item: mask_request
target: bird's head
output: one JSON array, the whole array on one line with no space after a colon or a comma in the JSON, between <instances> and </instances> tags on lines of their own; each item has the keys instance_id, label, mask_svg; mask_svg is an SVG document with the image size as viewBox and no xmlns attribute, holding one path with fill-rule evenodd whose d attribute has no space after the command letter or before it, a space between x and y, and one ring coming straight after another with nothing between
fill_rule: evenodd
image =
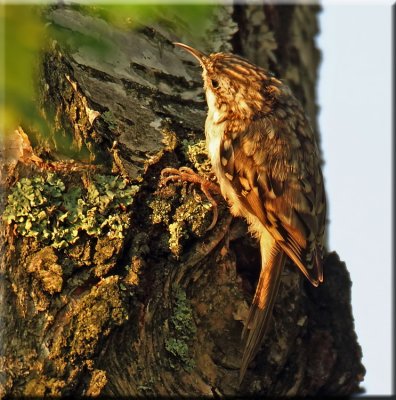
<instances>
[{"instance_id":1,"label":"bird's head","mask_svg":"<svg viewBox=\"0 0 396 400\"><path fill-rule=\"evenodd\" d=\"M209 111L213 108L238 114L238 117L249 117L263 108L263 103L267 100L263 96L264 91L263 88L270 79L263 69L252 64L244 58L228 53L215 53L207 55L187 45L180 43L173 43L186 50L198 60L203 70L204 89L205 89Z\"/></svg>"}]
</instances>

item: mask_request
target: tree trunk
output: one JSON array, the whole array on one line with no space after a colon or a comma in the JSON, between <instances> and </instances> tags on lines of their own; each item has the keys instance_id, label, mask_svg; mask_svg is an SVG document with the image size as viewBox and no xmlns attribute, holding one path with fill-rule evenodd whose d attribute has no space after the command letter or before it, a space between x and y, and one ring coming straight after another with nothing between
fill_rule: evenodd
<instances>
[{"instance_id":1,"label":"tree trunk","mask_svg":"<svg viewBox=\"0 0 396 400\"><path fill-rule=\"evenodd\" d=\"M239 367L243 349L240 338L259 272L260 258L257 242L247 234L245 222L231 217L224 201L218 196L219 216L216 226L207 232L214 210L199 189L174 182L161 186L159 182L162 168L187 166L210 178L210 166L205 154L203 129L206 109L199 66L170 42L188 40L173 33L171 24L157 23L131 31L122 30L100 18L72 8L55 8L46 16L56 30L66 35L47 48L43 56L40 105L52 128L46 135L24 128L34 149L30 148L21 127L18 136L26 144L18 162L3 165L3 179L7 193L15 193L15 183L41 176L54 181L45 190L58 190L56 209L65 210L79 195L88 204L93 182L105 202L108 198L112 213L94 202L89 207L97 215L78 227L78 236L59 236L48 241L42 231L27 234L38 217L19 229L15 220L2 226L1 294L2 298L1 379L2 395L103 395L126 396L155 395L216 396L242 394L280 395L347 395L357 392L364 375L361 350L355 334L350 299L351 282L345 266L334 252L327 254L324 264L325 282L318 288L311 287L290 261L286 266L274 311L273 324L242 385L238 386ZM317 129L315 91L320 54L313 41L317 32L317 6L234 5L218 7L209 20L205 41L190 44L205 52L233 51L270 70L286 81L303 104L313 125ZM96 37L107 50L100 56L75 37ZM49 219L55 211L50 206L45 212ZM11 198L2 205L10 210Z\"/></svg>"}]
</instances>

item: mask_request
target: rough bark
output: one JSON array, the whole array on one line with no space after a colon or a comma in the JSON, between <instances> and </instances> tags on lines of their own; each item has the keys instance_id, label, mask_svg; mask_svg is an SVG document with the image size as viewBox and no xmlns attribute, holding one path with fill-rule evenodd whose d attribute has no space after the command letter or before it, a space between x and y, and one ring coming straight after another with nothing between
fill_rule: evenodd
<instances>
[{"instance_id":1,"label":"rough bark","mask_svg":"<svg viewBox=\"0 0 396 400\"><path fill-rule=\"evenodd\" d=\"M206 231L213 217L210 205L199 191L174 183L159 188L160 171L166 167L189 166L208 176L210 170L202 141L205 115L205 106L199 69L187 55L175 49L170 41L182 40L161 24L126 32L102 20L71 9L54 9L47 15L52 24L74 33L95 33L112 48L104 57L98 57L83 46L69 47L54 41L43 57L41 104L47 119L52 121L54 128L46 138L26 129L35 150L4 170L3 183L9 193L15 182L23 178L55 172L65 182L66 190L74 186L88 187L90 177L98 173L122 175L135 188L132 204L122 210L127 233L121 238L84 235L63 250L17 234L11 225L3 224L1 276L2 315L1 372L2 395L157 395L214 396L258 393L264 395L345 395L357 392L364 375L361 350L355 334L350 299L351 282L345 265L333 251L325 257L325 284L313 289L290 262L286 267L274 313L273 324L241 387L237 383L242 349L240 337L258 274L260 259L257 243L247 233L244 221L232 220L222 199L218 197L220 216L214 230ZM200 48L204 51L234 51L271 70L288 82L303 104L316 129L315 87L320 56L314 42L317 29L317 6L239 6L220 7L208 26L207 38ZM65 153L77 160L64 161Z\"/></svg>"}]
</instances>

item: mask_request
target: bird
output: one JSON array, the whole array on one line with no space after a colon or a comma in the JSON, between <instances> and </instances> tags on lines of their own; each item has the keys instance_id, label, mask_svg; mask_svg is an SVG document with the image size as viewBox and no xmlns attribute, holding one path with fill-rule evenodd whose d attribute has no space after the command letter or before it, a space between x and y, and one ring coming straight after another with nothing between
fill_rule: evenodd
<instances>
[{"instance_id":1,"label":"bird","mask_svg":"<svg viewBox=\"0 0 396 400\"><path fill-rule=\"evenodd\" d=\"M326 198L319 150L315 135L301 104L292 93L289 87L266 70L235 54L219 52L208 55L188 45L177 42L173 44L190 53L200 63L208 109L205 125L206 145L209 157L223 197L228 201L232 215L246 219L249 229L259 242L261 255L261 270L249 313L242 332L244 346L239 373L239 384L243 382L249 365L257 353L268 330L285 263L288 258L297 266L313 286L317 287L323 280L323 260L326 217Z\"/></svg>"}]
</instances>

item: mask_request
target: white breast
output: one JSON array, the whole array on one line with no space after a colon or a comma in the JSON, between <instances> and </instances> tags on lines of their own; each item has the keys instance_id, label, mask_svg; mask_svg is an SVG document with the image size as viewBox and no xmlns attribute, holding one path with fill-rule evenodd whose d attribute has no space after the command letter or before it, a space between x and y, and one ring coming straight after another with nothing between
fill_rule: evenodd
<instances>
[{"instance_id":1,"label":"white breast","mask_svg":"<svg viewBox=\"0 0 396 400\"><path fill-rule=\"evenodd\" d=\"M206 144L213 171L217 177L223 197L228 200L231 207L231 213L236 216L244 216L250 224L252 233L258 233L262 225L258 219L245 208L241 202L230 181L225 175L221 162L220 151L220 147L224 132L227 125L227 121L219 122L220 118L220 113L216 106L213 93L209 90L207 90L206 94L208 105L208 113L205 125Z\"/></svg>"},{"instance_id":2,"label":"white breast","mask_svg":"<svg viewBox=\"0 0 396 400\"><path fill-rule=\"evenodd\" d=\"M236 193L228 178L225 175L221 162L220 151L220 147L224 132L227 122L218 123L215 118L218 111L209 108L208 114L205 125L206 144L213 171L215 174L218 180L222 194L229 202L231 206L231 212L235 215L243 215L240 209L242 206Z\"/></svg>"}]
</instances>

